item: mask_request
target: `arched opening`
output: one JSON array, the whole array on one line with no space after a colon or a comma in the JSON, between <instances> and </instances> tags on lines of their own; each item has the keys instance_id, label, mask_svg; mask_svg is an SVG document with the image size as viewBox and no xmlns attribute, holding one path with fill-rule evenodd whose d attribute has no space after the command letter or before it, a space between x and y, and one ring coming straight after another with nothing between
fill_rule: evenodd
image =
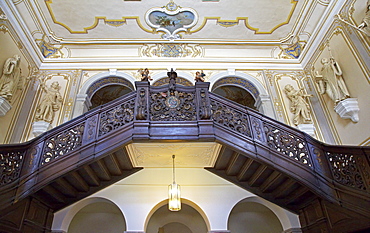
<instances>
[{"instance_id":1,"label":"arched opening","mask_svg":"<svg viewBox=\"0 0 370 233\"><path fill-rule=\"evenodd\" d=\"M212 92L219 95L220 95L230 100L242 105L246 106L255 110L257 110L256 106L256 102L252 95L247 91L243 88L235 86L227 85L223 86L221 86L217 88Z\"/></svg>"},{"instance_id":2,"label":"arched opening","mask_svg":"<svg viewBox=\"0 0 370 233\"><path fill-rule=\"evenodd\" d=\"M165 225L164 226L159 228L158 233L174 233L172 232L181 233L192 233L192 231L185 225L181 223L176 222L172 222Z\"/></svg>"},{"instance_id":3,"label":"arched opening","mask_svg":"<svg viewBox=\"0 0 370 233\"><path fill-rule=\"evenodd\" d=\"M146 233L170 233L174 232L179 233L208 233L207 225L200 213L196 209L185 203L182 203L182 207L180 211L176 212L169 211L168 207L165 201L162 206L157 209L151 216L146 227Z\"/></svg>"},{"instance_id":4,"label":"arched opening","mask_svg":"<svg viewBox=\"0 0 370 233\"><path fill-rule=\"evenodd\" d=\"M237 77L225 77L220 79L215 82L212 88L212 92L220 95L239 104L246 106L253 109L258 110L256 100L260 98L260 93L253 83L245 79Z\"/></svg>"},{"instance_id":5,"label":"arched opening","mask_svg":"<svg viewBox=\"0 0 370 233\"><path fill-rule=\"evenodd\" d=\"M153 86L160 86L164 85L169 84L169 77L166 77L158 79L151 84ZM193 83L192 83L188 80L184 78L180 77L177 77L176 80L176 84L182 85L185 86L193 86Z\"/></svg>"},{"instance_id":6,"label":"arched opening","mask_svg":"<svg viewBox=\"0 0 370 233\"><path fill-rule=\"evenodd\" d=\"M122 85L112 84L114 85L108 85L101 88L96 91L92 96L90 102L91 100L91 105L90 110L97 107L107 103L120 97L131 92L132 92L132 90L126 86Z\"/></svg>"},{"instance_id":7,"label":"arched opening","mask_svg":"<svg viewBox=\"0 0 370 233\"><path fill-rule=\"evenodd\" d=\"M106 201L102 202L97 202L91 203L87 205L77 212L72 219L68 228L68 233L92 233L90 232L99 233L122 233L126 228L126 224L125 219L122 213L118 207L114 204Z\"/></svg>"},{"instance_id":8,"label":"arched opening","mask_svg":"<svg viewBox=\"0 0 370 233\"><path fill-rule=\"evenodd\" d=\"M283 232L283 228L281 223L278 217L268 208L264 205L256 202L252 202L247 199L245 199L234 206L229 216L228 223L228 228L230 232L237 233L253 232L254 233L279 233Z\"/></svg>"}]
</instances>

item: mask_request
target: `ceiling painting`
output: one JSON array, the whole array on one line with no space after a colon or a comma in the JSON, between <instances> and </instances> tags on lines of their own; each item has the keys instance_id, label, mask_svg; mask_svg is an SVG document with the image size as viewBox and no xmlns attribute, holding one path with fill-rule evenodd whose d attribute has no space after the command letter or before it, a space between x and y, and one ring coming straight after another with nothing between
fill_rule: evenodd
<instances>
[{"instance_id":1,"label":"ceiling painting","mask_svg":"<svg viewBox=\"0 0 370 233\"><path fill-rule=\"evenodd\" d=\"M146 21L148 25L149 25L157 31L166 33L161 38L173 40L181 38L177 33L184 31L187 31L196 24L198 18L195 10L188 8L183 8L178 6L172 1L164 7L160 8L153 8L147 12L146 17Z\"/></svg>"},{"instance_id":2,"label":"ceiling painting","mask_svg":"<svg viewBox=\"0 0 370 233\"><path fill-rule=\"evenodd\" d=\"M238 25L243 27L252 34L271 34L279 28L285 25L291 25L297 17L299 12L297 0L253 0L243 1L231 0L210 3L206 2L185 0L171 1L167 3L162 0L142 1L129 1L113 0L109 1L87 0L76 1L72 0L38 0L39 7L51 35L62 40L81 38L109 39L122 38L148 38L147 34L163 34L165 39L178 39L182 37L178 33L185 33L187 38L194 38L195 34L205 29L210 28L217 31L220 39L226 36L231 39L250 39L250 34L228 29ZM283 29L284 37L291 31L292 25Z\"/></svg>"}]
</instances>

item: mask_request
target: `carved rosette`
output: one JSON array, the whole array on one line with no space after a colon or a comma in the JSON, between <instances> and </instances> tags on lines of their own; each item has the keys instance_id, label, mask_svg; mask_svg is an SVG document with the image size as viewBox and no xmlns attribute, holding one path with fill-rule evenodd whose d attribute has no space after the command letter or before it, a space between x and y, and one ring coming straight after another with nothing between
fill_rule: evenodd
<instances>
[{"instance_id":1,"label":"carved rosette","mask_svg":"<svg viewBox=\"0 0 370 233\"><path fill-rule=\"evenodd\" d=\"M310 161L306 143L304 139L297 137L297 136L272 126L268 124L265 124L264 127L267 140L267 143L270 148L274 149L279 152L284 154L293 159L300 162L305 165L311 167L312 165L311 161Z\"/></svg>"},{"instance_id":2,"label":"carved rosette","mask_svg":"<svg viewBox=\"0 0 370 233\"><path fill-rule=\"evenodd\" d=\"M195 92L185 92L173 91L175 92L161 93L151 93L150 100L151 98L150 109L150 117L152 121L196 121Z\"/></svg>"},{"instance_id":3,"label":"carved rosette","mask_svg":"<svg viewBox=\"0 0 370 233\"><path fill-rule=\"evenodd\" d=\"M2 185L10 183L18 178L19 178L20 173L22 165L24 159L24 155L25 151L19 151L15 152L0 152L0 185Z\"/></svg>"},{"instance_id":4,"label":"carved rosette","mask_svg":"<svg viewBox=\"0 0 370 233\"><path fill-rule=\"evenodd\" d=\"M122 105L102 113L100 116L100 120L99 137L108 133L112 131L122 127L128 123L133 121L134 119L134 112L133 110L135 106L135 100L130 100Z\"/></svg>"},{"instance_id":5,"label":"carved rosette","mask_svg":"<svg viewBox=\"0 0 370 233\"><path fill-rule=\"evenodd\" d=\"M47 164L55 159L64 155L76 149L81 146L85 124L83 123L79 125L58 134L52 137L45 141L45 144L41 161L41 165Z\"/></svg>"},{"instance_id":6,"label":"carved rosette","mask_svg":"<svg viewBox=\"0 0 370 233\"><path fill-rule=\"evenodd\" d=\"M231 108L230 107L223 104L218 103L214 101L211 101L211 104L212 118L215 123L222 125L228 128L233 131L240 133L249 137L251 137L251 131L249 126L249 122L247 114L243 113Z\"/></svg>"},{"instance_id":7,"label":"carved rosette","mask_svg":"<svg viewBox=\"0 0 370 233\"><path fill-rule=\"evenodd\" d=\"M350 154L344 154L326 152L334 180L341 184L365 191L366 189L363 178L360 172L354 155Z\"/></svg>"}]
</instances>

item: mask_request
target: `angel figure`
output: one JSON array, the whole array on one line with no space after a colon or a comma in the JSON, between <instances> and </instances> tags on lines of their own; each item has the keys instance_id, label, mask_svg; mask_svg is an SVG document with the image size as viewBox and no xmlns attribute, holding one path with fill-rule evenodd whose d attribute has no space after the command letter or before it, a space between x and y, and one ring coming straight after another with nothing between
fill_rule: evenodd
<instances>
[{"instance_id":1,"label":"angel figure","mask_svg":"<svg viewBox=\"0 0 370 233\"><path fill-rule=\"evenodd\" d=\"M149 81L154 80L149 76L149 72L148 68L144 68L146 69L139 69L138 71L141 75L142 76L141 81L147 81L151 80Z\"/></svg>"},{"instance_id":2,"label":"angel figure","mask_svg":"<svg viewBox=\"0 0 370 233\"><path fill-rule=\"evenodd\" d=\"M285 92L287 96L291 102L291 106L290 109L291 111L294 115L293 121L294 125L305 124L312 123L310 115L311 114L311 110L309 105L306 100L306 98L311 97L312 97L312 95L308 95L303 93L303 89L298 90L294 89L292 85L288 84L287 84L284 89Z\"/></svg>"},{"instance_id":3,"label":"angel figure","mask_svg":"<svg viewBox=\"0 0 370 233\"><path fill-rule=\"evenodd\" d=\"M198 82L204 82L205 81L204 76L205 78L205 75L202 69L199 73L199 71L196 72L195 81Z\"/></svg>"}]
</instances>

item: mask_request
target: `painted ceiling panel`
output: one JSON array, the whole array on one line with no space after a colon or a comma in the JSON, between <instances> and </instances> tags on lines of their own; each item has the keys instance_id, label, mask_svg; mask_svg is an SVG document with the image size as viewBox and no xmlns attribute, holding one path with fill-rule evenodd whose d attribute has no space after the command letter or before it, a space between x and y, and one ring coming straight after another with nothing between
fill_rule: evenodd
<instances>
[{"instance_id":1,"label":"painted ceiling panel","mask_svg":"<svg viewBox=\"0 0 370 233\"><path fill-rule=\"evenodd\" d=\"M64 40L81 38L92 39L161 39L161 33L153 33L153 29L148 23L147 12L154 8L161 8L167 5L169 1L157 0L127 1L119 0L102 1L97 0L38 0L38 5L44 20L50 31L56 37ZM203 39L250 40L267 38L271 39L271 34L275 34L279 38L285 36L292 30L303 1L283 0L243 0L233 0L214 2L204 2L200 0L178 0L173 3L181 9L193 9L197 15L195 25L189 29L187 34L182 33L182 38L193 39L191 38Z\"/></svg>"}]
</instances>

